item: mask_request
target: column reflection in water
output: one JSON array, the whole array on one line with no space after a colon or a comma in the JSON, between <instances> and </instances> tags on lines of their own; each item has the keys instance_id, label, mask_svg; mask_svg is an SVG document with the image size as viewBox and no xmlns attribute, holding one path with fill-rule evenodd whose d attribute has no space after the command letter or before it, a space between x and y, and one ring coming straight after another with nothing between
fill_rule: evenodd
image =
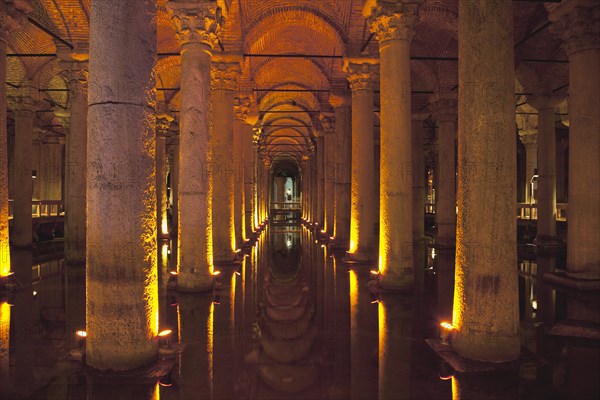
<instances>
[{"instance_id":1,"label":"column reflection in water","mask_svg":"<svg viewBox=\"0 0 600 400\"><path fill-rule=\"evenodd\" d=\"M179 293L178 298L178 323L179 341L184 348L179 360L177 377L180 399L196 399L200 393L206 398L213 399L213 338L214 306L212 294L195 295Z\"/></svg>"},{"instance_id":2,"label":"column reflection in water","mask_svg":"<svg viewBox=\"0 0 600 400\"><path fill-rule=\"evenodd\" d=\"M0 300L0 382L3 382L0 386L0 396L3 398L8 398L8 386L10 381L9 366L10 360L9 353L10 333L11 311L11 306L6 300Z\"/></svg>"},{"instance_id":3,"label":"column reflection in water","mask_svg":"<svg viewBox=\"0 0 600 400\"><path fill-rule=\"evenodd\" d=\"M319 374L317 362L319 358L315 346L315 337L317 332L314 316L314 300L315 294L309 287L305 270L301 261L305 258L304 248L301 244L300 231L296 227L270 232L268 251L268 265L260 279L264 282L260 300L258 328L258 374L264 385L260 386L260 394L269 397L281 397L283 393L302 393L307 397L322 397L314 386Z\"/></svg>"},{"instance_id":4,"label":"column reflection in water","mask_svg":"<svg viewBox=\"0 0 600 400\"><path fill-rule=\"evenodd\" d=\"M351 399L362 399L374 397L377 392L378 334L378 310L377 303L372 303L371 293L366 284L369 278L369 271L365 269L357 269L349 271L350 297L350 311L351 361L351 376L350 391Z\"/></svg>"},{"instance_id":5,"label":"column reflection in water","mask_svg":"<svg viewBox=\"0 0 600 400\"><path fill-rule=\"evenodd\" d=\"M412 299L404 296L388 296L379 300L378 304L379 352L379 399L411 399L411 371L412 357L411 348L413 327L412 322Z\"/></svg>"},{"instance_id":6,"label":"column reflection in water","mask_svg":"<svg viewBox=\"0 0 600 400\"><path fill-rule=\"evenodd\" d=\"M78 347L78 339L74 332L81 331L85 331L86 327L85 308L86 293L85 280L85 265L73 265L65 264L64 270L65 300L65 314L67 325L66 332L65 351L67 352Z\"/></svg>"},{"instance_id":7,"label":"column reflection in water","mask_svg":"<svg viewBox=\"0 0 600 400\"><path fill-rule=\"evenodd\" d=\"M36 333L34 310L35 305L32 284L32 251L17 251L11 251L11 262L15 279L20 283L19 288L14 294L13 300L12 329L12 333L13 339L11 345L11 357L14 361L10 368L10 381L9 385L12 385L13 393L18 393L24 390L27 391L34 380L33 370L35 358L34 338Z\"/></svg>"}]
</instances>

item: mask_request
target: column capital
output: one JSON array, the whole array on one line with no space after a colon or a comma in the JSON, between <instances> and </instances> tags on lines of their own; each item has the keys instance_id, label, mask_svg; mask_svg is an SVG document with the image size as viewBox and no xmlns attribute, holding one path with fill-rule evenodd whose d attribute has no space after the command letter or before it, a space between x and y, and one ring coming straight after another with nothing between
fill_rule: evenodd
<instances>
[{"instance_id":1,"label":"column capital","mask_svg":"<svg viewBox=\"0 0 600 400\"><path fill-rule=\"evenodd\" d=\"M381 43L388 40L403 40L410 41L414 34L414 27L418 20L418 9L423 0L402 1L400 0L368 0L363 9L363 16L367 19L371 32L375 33L379 42Z\"/></svg>"},{"instance_id":2,"label":"column capital","mask_svg":"<svg viewBox=\"0 0 600 400\"><path fill-rule=\"evenodd\" d=\"M543 94L537 95L527 96L527 103L532 107L537 110L549 109L553 109L557 107L565 98L565 96L560 95Z\"/></svg>"},{"instance_id":3,"label":"column capital","mask_svg":"<svg viewBox=\"0 0 600 400\"><path fill-rule=\"evenodd\" d=\"M27 18L27 15L33 11L33 9L29 1L25 0L0 0L0 12L1 16L0 23L0 41L6 41L6 34L16 29L20 28Z\"/></svg>"},{"instance_id":4,"label":"column capital","mask_svg":"<svg viewBox=\"0 0 600 400\"><path fill-rule=\"evenodd\" d=\"M352 91L358 90L373 89L373 82L375 77L379 70L379 60L367 58L344 58L343 70L348 74L347 80L348 79Z\"/></svg>"},{"instance_id":5,"label":"column capital","mask_svg":"<svg viewBox=\"0 0 600 400\"><path fill-rule=\"evenodd\" d=\"M184 0L169 0L166 5L170 15L172 23L176 33L176 37L181 46L190 43L202 43L214 48L218 41L218 37L221 31L223 23L223 14L224 8L219 0L200 0L196 1Z\"/></svg>"},{"instance_id":6,"label":"column capital","mask_svg":"<svg viewBox=\"0 0 600 400\"><path fill-rule=\"evenodd\" d=\"M568 56L579 51L600 48L600 4L594 1L576 0L567 0L557 4L546 4L549 20L553 23L549 30L556 34L563 40L563 47Z\"/></svg>"},{"instance_id":7,"label":"column capital","mask_svg":"<svg viewBox=\"0 0 600 400\"><path fill-rule=\"evenodd\" d=\"M528 129L524 130L520 130L519 133L519 138L522 143L526 148L530 147L533 148L537 148L537 137L538 133L537 129Z\"/></svg>"},{"instance_id":8,"label":"column capital","mask_svg":"<svg viewBox=\"0 0 600 400\"><path fill-rule=\"evenodd\" d=\"M70 126L70 110L62 108L58 106L54 108L54 113L56 117L59 121L63 128L68 130Z\"/></svg>"},{"instance_id":9,"label":"column capital","mask_svg":"<svg viewBox=\"0 0 600 400\"><path fill-rule=\"evenodd\" d=\"M168 113L161 113L156 116L156 135L159 137L165 137L169 136L169 130L174 119L172 115Z\"/></svg>"},{"instance_id":10,"label":"column capital","mask_svg":"<svg viewBox=\"0 0 600 400\"><path fill-rule=\"evenodd\" d=\"M245 122L247 121L251 106L251 98L247 96L237 96L234 98L233 109L234 118L241 121Z\"/></svg>"},{"instance_id":11,"label":"column capital","mask_svg":"<svg viewBox=\"0 0 600 400\"><path fill-rule=\"evenodd\" d=\"M14 94L7 96L7 102L10 108L13 112L18 114L29 113L33 113L39 106L39 93L36 87L27 81L21 84Z\"/></svg>"},{"instance_id":12,"label":"column capital","mask_svg":"<svg viewBox=\"0 0 600 400\"><path fill-rule=\"evenodd\" d=\"M458 114L458 101L456 96L450 97L440 97L435 95L430 99L430 103L432 107L432 116L436 121L441 122L452 122L456 121Z\"/></svg>"},{"instance_id":13,"label":"column capital","mask_svg":"<svg viewBox=\"0 0 600 400\"><path fill-rule=\"evenodd\" d=\"M351 106L351 94L346 91L338 91L334 92L329 92L329 103L333 108L346 107Z\"/></svg>"},{"instance_id":14,"label":"column capital","mask_svg":"<svg viewBox=\"0 0 600 400\"><path fill-rule=\"evenodd\" d=\"M412 113L411 116L412 121L418 121L422 122L426 120L431 114L431 112L414 112L416 113Z\"/></svg>"},{"instance_id":15,"label":"column capital","mask_svg":"<svg viewBox=\"0 0 600 400\"><path fill-rule=\"evenodd\" d=\"M236 90L238 80L241 74L240 59L238 55L220 55L214 57L211 66L211 86L212 90Z\"/></svg>"},{"instance_id":16,"label":"column capital","mask_svg":"<svg viewBox=\"0 0 600 400\"><path fill-rule=\"evenodd\" d=\"M325 135L333 133L335 133L335 115L332 113L321 113L319 117L322 125L323 125L323 131Z\"/></svg>"}]
</instances>

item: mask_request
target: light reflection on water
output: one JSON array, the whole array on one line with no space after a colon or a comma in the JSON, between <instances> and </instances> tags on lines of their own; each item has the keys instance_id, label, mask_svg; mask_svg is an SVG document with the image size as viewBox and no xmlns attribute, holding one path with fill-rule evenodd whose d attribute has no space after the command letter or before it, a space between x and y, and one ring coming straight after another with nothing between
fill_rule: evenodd
<instances>
[{"instance_id":1,"label":"light reflection on water","mask_svg":"<svg viewBox=\"0 0 600 400\"><path fill-rule=\"evenodd\" d=\"M394 398L434 399L495 398L594 398L598 391L598 346L571 340L556 339L546 335L547 328L557 320L584 317L598 308L579 296L570 296L543 283L543 273L554 271L563 262L553 257L520 260L518 267L522 344L527 351L539 354L546 361L537 365L529 363L512 373L473 377L455 375L433 355L424 342L425 338L438 337L438 321L451 318L454 274L454 253L438 251L435 257L422 246L417 254L418 288L414 295L374 295L368 288L370 266L347 265L327 248L316 242L307 229L294 227L270 227L241 263L232 267L222 267L220 291L207 294L178 294L168 290L170 264L177 256L165 242L159 248L160 327L174 330L170 340L183 344L184 349L177 359L173 370L159 383L127 380L106 382L85 373L79 365L64 360L63 356L78 345L73 333L85 327L85 268L66 265L60 260L39 261L29 252L14 252L12 263L20 288L0 299L0 398L112 399L295 398L333 399Z\"/></svg>"}]
</instances>

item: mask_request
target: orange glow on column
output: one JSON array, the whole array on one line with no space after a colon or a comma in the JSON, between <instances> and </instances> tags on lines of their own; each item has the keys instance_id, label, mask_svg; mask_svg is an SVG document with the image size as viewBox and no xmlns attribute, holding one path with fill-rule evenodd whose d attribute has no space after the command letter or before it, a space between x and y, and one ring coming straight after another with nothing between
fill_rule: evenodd
<instances>
[{"instance_id":1,"label":"orange glow on column","mask_svg":"<svg viewBox=\"0 0 600 400\"><path fill-rule=\"evenodd\" d=\"M456 330L461 330L462 326L462 318L465 309L464 286L464 272L463 272L466 254L466 250L464 245L461 240L458 240L462 235L459 228L457 232L455 267L455 278L453 302L452 325Z\"/></svg>"},{"instance_id":2,"label":"orange glow on column","mask_svg":"<svg viewBox=\"0 0 600 400\"><path fill-rule=\"evenodd\" d=\"M3 385L8 385L9 381L8 377L9 365L9 353L10 331L11 309L10 305L3 301L0 305L0 376Z\"/></svg>"},{"instance_id":3,"label":"orange glow on column","mask_svg":"<svg viewBox=\"0 0 600 400\"><path fill-rule=\"evenodd\" d=\"M11 270L10 261L10 250L9 246L8 239L6 243L0 243L0 278L10 275Z\"/></svg>"},{"instance_id":4,"label":"orange glow on column","mask_svg":"<svg viewBox=\"0 0 600 400\"><path fill-rule=\"evenodd\" d=\"M169 232L168 227L168 223L166 214L163 214L161 218L161 232L163 235L167 235Z\"/></svg>"},{"instance_id":5,"label":"orange glow on column","mask_svg":"<svg viewBox=\"0 0 600 400\"><path fill-rule=\"evenodd\" d=\"M350 277L349 275L350 289L350 308L351 328L351 332L355 331L357 327L357 317L358 295L358 282L356 272L352 270L349 271Z\"/></svg>"},{"instance_id":6,"label":"orange glow on column","mask_svg":"<svg viewBox=\"0 0 600 400\"><path fill-rule=\"evenodd\" d=\"M380 379L383 375L383 371L381 371L381 366L384 365L384 358L386 354L387 333L386 312L384 302L380 301L376 304L378 304L378 324L379 354L378 352L380 369L379 373Z\"/></svg>"}]
</instances>

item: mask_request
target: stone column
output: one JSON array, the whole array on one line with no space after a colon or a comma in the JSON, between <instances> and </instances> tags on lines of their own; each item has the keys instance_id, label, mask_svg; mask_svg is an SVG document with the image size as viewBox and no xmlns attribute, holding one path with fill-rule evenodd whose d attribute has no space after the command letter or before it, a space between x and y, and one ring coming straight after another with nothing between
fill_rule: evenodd
<instances>
[{"instance_id":1,"label":"stone column","mask_svg":"<svg viewBox=\"0 0 600 400\"><path fill-rule=\"evenodd\" d=\"M285 182L286 178L282 177L275 177L274 180L276 195L274 199L273 200L277 202L284 202L285 198L284 194Z\"/></svg>"},{"instance_id":2,"label":"stone column","mask_svg":"<svg viewBox=\"0 0 600 400\"><path fill-rule=\"evenodd\" d=\"M156 5L154 1L144 0L125 2L118 0L106 0L92 3L90 15L90 66L88 104L87 181L87 238L86 249L87 293L86 314L87 328L86 355L87 365L100 370L128 370L147 364L157 358L158 310L156 231L155 130L154 107L155 99L156 27Z\"/></svg>"},{"instance_id":3,"label":"stone column","mask_svg":"<svg viewBox=\"0 0 600 400\"><path fill-rule=\"evenodd\" d=\"M433 104L433 116L438 124L438 135L439 139L438 156L438 175L436 197L436 206L435 223L437 228L436 243L436 247L441 248L454 248L456 237L456 170L455 149L457 106L457 99L447 98L440 99L436 98Z\"/></svg>"},{"instance_id":4,"label":"stone column","mask_svg":"<svg viewBox=\"0 0 600 400\"><path fill-rule=\"evenodd\" d=\"M168 112L166 106L161 109L157 109L156 124L156 150L155 154L156 176L157 225L158 237L164 239L169 237L169 229L167 217L167 193L166 186L167 180L166 143L169 130L174 118Z\"/></svg>"},{"instance_id":5,"label":"stone column","mask_svg":"<svg viewBox=\"0 0 600 400\"><path fill-rule=\"evenodd\" d=\"M345 250L349 249L351 191L351 174L352 156L351 97L346 93L340 92L330 94L329 101L334 109L335 115L335 194L334 221L334 230L333 234L335 247Z\"/></svg>"},{"instance_id":6,"label":"stone column","mask_svg":"<svg viewBox=\"0 0 600 400\"><path fill-rule=\"evenodd\" d=\"M355 60L346 60L344 64L352 92L352 151L350 239L348 257L353 260L360 261L371 261L375 259L375 243L373 210L374 206L374 154L373 79L377 69L376 60L357 59Z\"/></svg>"},{"instance_id":7,"label":"stone column","mask_svg":"<svg viewBox=\"0 0 600 400\"><path fill-rule=\"evenodd\" d=\"M528 98L528 103L538 110L538 156L537 160L538 172L537 220L537 236L535 240L535 244L541 246L561 245L561 242L556 235L556 138L554 109L562 99L555 96L542 95Z\"/></svg>"},{"instance_id":8,"label":"stone column","mask_svg":"<svg viewBox=\"0 0 600 400\"><path fill-rule=\"evenodd\" d=\"M169 143L170 182L171 200L171 240L177 241L178 237L179 227L178 219L179 213L179 194L178 190L179 184L179 138L178 136L172 139L172 143Z\"/></svg>"},{"instance_id":9,"label":"stone column","mask_svg":"<svg viewBox=\"0 0 600 400\"><path fill-rule=\"evenodd\" d=\"M65 196L64 200L65 214L65 261L71 265L84 265L86 248L86 187L87 165L87 124L88 102L88 62L87 45L82 43L77 45L75 51L58 46L57 50L69 87L69 106L68 115L65 114L65 110L60 110L57 114L68 131L66 136L65 159Z\"/></svg>"},{"instance_id":10,"label":"stone column","mask_svg":"<svg viewBox=\"0 0 600 400\"><path fill-rule=\"evenodd\" d=\"M233 163L235 172L234 179L234 208L235 244L236 250L242 247L246 233L246 216L245 175L244 177L246 155L245 150L245 146L247 146L245 133L247 133L245 121L247 117L249 109L249 100L247 97L241 98L237 96L234 100L233 111L234 118L233 125Z\"/></svg>"},{"instance_id":11,"label":"stone column","mask_svg":"<svg viewBox=\"0 0 600 400\"><path fill-rule=\"evenodd\" d=\"M459 1L459 52L458 189L457 193L458 203L455 282L453 313L453 325L456 331L452 344L456 352L466 358L495 362L514 360L520 353L515 203L516 199L516 145L514 137L514 52L512 2L491 2L487 0Z\"/></svg>"},{"instance_id":12,"label":"stone column","mask_svg":"<svg viewBox=\"0 0 600 400\"><path fill-rule=\"evenodd\" d=\"M538 133L537 129L527 129L519 131L519 138L525 147L526 151L526 173L525 180L526 178L525 187L525 203L531 204L536 202L533 196L531 185L531 179L534 174L538 164Z\"/></svg>"},{"instance_id":13,"label":"stone column","mask_svg":"<svg viewBox=\"0 0 600 400\"><path fill-rule=\"evenodd\" d=\"M244 238L249 239L252 237L254 228L254 204L255 200L253 194L253 187L255 183L254 176L255 163L254 158L255 150L253 140L252 124L247 123L242 125L242 143L244 156L243 159L244 167L243 171L244 191L244 224L245 228L244 233Z\"/></svg>"},{"instance_id":14,"label":"stone column","mask_svg":"<svg viewBox=\"0 0 600 400\"><path fill-rule=\"evenodd\" d=\"M177 290L189 292L211 290L213 285L213 247L211 210L212 206L211 201L212 196L209 176L210 150L210 53L217 40L217 35L221 25L220 14L216 4L204 2L198 4L189 2L169 1L168 6L181 48L181 91L178 187L178 262L178 275Z\"/></svg>"},{"instance_id":15,"label":"stone column","mask_svg":"<svg viewBox=\"0 0 600 400\"><path fill-rule=\"evenodd\" d=\"M211 132L211 147L212 151L211 170L212 202L213 238L213 255L215 263L232 262L235 258L235 214L234 203L235 171L233 154L233 97L240 71L240 60L234 56L226 56L220 55L214 58L211 70L211 84L212 88L211 99L211 117L212 121Z\"/></svg>"},{"instance_id":16,"label":"stone column","mask_svg":"<svg viewBox=\"0 0 600 400\"><path fill-rule=\"evenodd\" d=\"M420 1L399 1L392 3L380 1L368 3L362 12L379 42L380 64L380 171L379 270L382 278L381 283L384 287L399 289L409 289L413 287L412 228L412 198L411 92L410 45L414 32L413 27L417 20L417 12Z\"/></svg>"},{"instance_id":17,"label":"stone column","mask_svg":"<svg viewBox=\"0 0 600 400\"><path fill-rule=\"evenodd\" d=\"M600 74L600 45L599 32L600 5L595 2L566 0L558 4L548 4L549 18L553 23L553 29L564 40L564 47L569 59L569 110L570 114L569 131L569 188L567 270L569 275L585 279L600 279L600 192L600 145Z\"/></svg>"},{"instance_id":18,"label":"stone column","mask_svg":"<svg viewBox=\"0 0 600 400\"><path fill-rule=\"evenodd\" d=\"M321 130L317 139L317 153L315 158L316 170L316 216L315 221L318 225L319 230L322 230L324 225L324 205L325 199L324 186L324 167L325 151L324 136Z\"/></svg>"},{"instance_id":19,"label":"stone column","mask_svg":"<svg viewBox=\"0 0 600 400\"><path fill-rule=\"evenodd\" d=\"M324 129L324 162L323 166L324 188L324 224L322 230L329 236L333 235L335 202L335 167L336 141L334 119L334 114L326 113L328 114L321 114L321 119Z\"/></svg>"},{"instance_id":20,"label":"stone column","mask_svg":"<svg viewBox=\"0 0 600 400\"><path fill-rule=\"evenodd\" d=\"M14 191L13 214L12 243L14 247L25 248L32 246L33 235L32 228L32 197L33 191L32 168L33 128L36 104L37 88L33 87L30 82L24 82L18 90L17 96L12 96L8 99L15 118L14 172Z\"/></svg>"},{"instance_id":21,"label":"stone column","mask_svg":"<svg viewBox=\"0 0 600 400\"><path fill-rule=\"evenodd\" d=\"M8 202L9 196L8 169L8 151L7 112L7 103L6 90L2 90L0 96L0 277L8 275L11 269L10 264L9 229L9 207ZM25 20L28 13L32 11L31 6L26 2L10 2L10 6L6 0L0 0L0 82L6 82L7 72L7 48L6 35L10 32L20 27Z\"/></svg>"},{"instance_id":22,"label":"stone column","mask_svg":"<svg viewBox=\"0 0 600 400\"><path fill-rule=\"evenodd\" d=\"M424 120L429 116L429 113L421 113L417 114L413 114L411 127L412 135L412 160L413 196L413 242L420 243L425 240L424 220L425 216L426 190L425 153L423 139L424 134L423 127Z\"/></svg>"}]
</instances>

